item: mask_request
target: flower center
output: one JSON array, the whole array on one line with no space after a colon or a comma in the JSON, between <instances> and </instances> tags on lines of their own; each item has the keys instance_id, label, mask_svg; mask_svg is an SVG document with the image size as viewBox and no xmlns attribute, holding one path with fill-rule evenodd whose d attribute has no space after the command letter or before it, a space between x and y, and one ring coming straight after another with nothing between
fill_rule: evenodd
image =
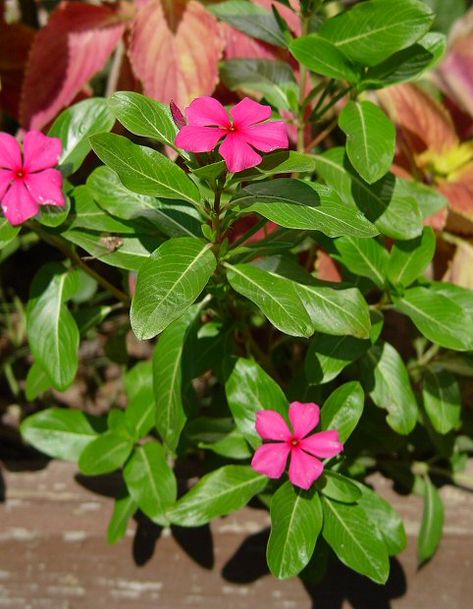
<instances>
[{"instance_id":1,"label":"flower center","mask_svg":"<svg viewBox=\"0 0 473 609\"><path fill-rule=\"evenodd\" d=\"M25 173L23 169L21 168L17 170L16 169L15 176L18 179L23 179L25 177Z\"/></svg>"},{"instance_id":2,"label":"flower center","mask_svg":"<svg viewBox=\"0 0 473 609\"><path fill-rule=\"evenodd\" d=\"M228 127L228 131L231 133L235 132L237 131L237 127L233 124L232 124Z\"/></svg>"},{"instance_id":3,"label":"flower center","mask_svg":"<svg viewBox=\"0 0 473 609\"><path fill-rule=\"evenodd\" d=\"M293 447L294 448L299 446L299 440L295 438L292 438L290 442L291 447Z\"/></svg>"}]
</instances>

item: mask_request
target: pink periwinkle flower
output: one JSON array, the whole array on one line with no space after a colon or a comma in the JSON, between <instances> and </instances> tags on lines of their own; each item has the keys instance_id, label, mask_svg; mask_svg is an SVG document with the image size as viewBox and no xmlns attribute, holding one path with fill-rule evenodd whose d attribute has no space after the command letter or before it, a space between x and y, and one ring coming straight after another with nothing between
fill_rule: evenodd
<instances>
[{"instance_id":1,"label":"pink periwinkle flower","mask_svg":"<svg viewBox=\"0 0 473 609\"><path fill-rule=\"evenodd\" d=\"M184 150L196 153L209 152L215 149L223 137L219 151L231 173L240 172L256 166L262 161L262 157L255 151L268 152L288 147L287 127L284 122L280 121L265 122L271 117L272 112L271 107L257 103L249 98L245 98L233 107L230 111L230 116L219 101L211 97L203 96L194 100L186 110L188 124L181 129L176 138L176 145Z\"/></svg>"},{"instance_id":2,"label":"pink periwinkle flower","mask_svg":"<svg viewBox=\"0 0 473 609\"><path fill-rule=\"evenodd\" d=\"M12 225L19 225L38 214L40 205L53 205L62 207L66 204L62 189L63 181L61 172L54 168L58 163L62 150L62 144L60 139L47 136L38 131L32 130L26 134L23 144L23 155L19 143L14 137L4 132L0 132L0 196L1 206L6 217Z\"/></svg>"},{"instance_id":3,"label":"pink periwinkle flower","mask_svg":"<svg viewBox=\"0 0 473 609\"><path fill-rule=\"evenodd\" d=\"M324 467L323 463L318 459L335 457L343 450L343 445L340 441L338 431L330 430L308 435L318 424L320 419L320 408L314 403L291 402L289 409L289 417L293 430L292 432L283 417L277 412L273 410L261 410L257 412L256 429L263 440L268 440L272 442L261 445L254 454L251 465L258 472L275 479L281 477L285 470L287 461L290 456L289 479L293 484L306 490L322 475Z\"/></svg>"}]
</instances>

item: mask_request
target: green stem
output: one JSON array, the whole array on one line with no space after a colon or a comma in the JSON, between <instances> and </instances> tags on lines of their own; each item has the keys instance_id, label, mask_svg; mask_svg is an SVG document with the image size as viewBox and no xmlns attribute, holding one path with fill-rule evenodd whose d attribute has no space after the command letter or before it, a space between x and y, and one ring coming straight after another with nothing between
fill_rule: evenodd
<instances>
[{"instance_id":1,"label":"green stem","mask_svg":"<svg viewBox=\"0 0 473 609\"><path fill-rule=\"evenodd\" d=\"M247 241L250 237L258 232L262 228L267 224L268 220L265 218L263 218L246 232L245 234L232 244L230 250L234 250L239 246Z\"/></svg>"},{"instance_id":2,"label":"green stem","mask_svg":"<svg viewBox=\"0 0 473 609\"><path fill-rule=\"evenodd\" d=\"M349 84L349 86L343 89L324 106L319 111L314 110L309 120L312 122L316 122L322 118L335 104L349 93L353 86Z\"/></svg>"},{"instance_id":3,"label":"green stem","mask_svg":"<svg viewBox=\"0 0 473 609\"><path fill-rule=\"evenodd\" d=\"M305 153L305 129L306 125L305 118L305 110L306 108L304 104L306 97L306 93L308 74L308 70L301 62L299 65L299 108L297 146L298 152ZM310 16L305 15L301 15L301 36L306 36L309 32L310 20Z\"/></svg>"},{"instance_id":4,"label":"green stem","mask_svg":"<svg viewBox=\"0 0 473 609\"><path fill-rule=\"evenodd\" d=\"M129 296L115 286L93 269L86 264L80 257L68 244L63 238L45 231L40 225L33 221L27 223L27 226L37 234L41 239L60 250L67 258L71 259L76 266L80 268L90 276L96 280L98 284L113 295L126 306L129 306L130 302Z\"/></svg>"}]
</instances>

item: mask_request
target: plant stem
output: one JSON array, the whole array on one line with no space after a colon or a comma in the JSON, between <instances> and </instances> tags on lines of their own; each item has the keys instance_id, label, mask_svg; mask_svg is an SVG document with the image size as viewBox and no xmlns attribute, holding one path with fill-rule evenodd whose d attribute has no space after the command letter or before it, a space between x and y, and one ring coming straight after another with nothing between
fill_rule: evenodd
<instances>
[{"instance_id":1,"label":"plant stem","mask_svg":"<svg viewBox=\"0 0 473 609\"><path fill-rule=\"evenodd\" d=\"M256 233L267 224L268 220L265 218L263 218L246 232L245 234L232 244L230 250L234 250L239 246L247 241L250 237Z\"/></svg>"},{"instance_id":2,"label":"plant stem","mask_svg":"<svg viewBox=\"0 0 473 609\"><path fill-rule=\"evenodd\" d=\"M334 117L327 127L316 136L306 147L306 151L309 152L314 148L321 142L334 130L338 123L338 117Z\"/></svg>"},{"instance_id":3,"label":"plant stem","mask_svg":"<svg viewBox=\"0 0 473 609\"><path fill-rule=\"evenodd\" d=\"M310 122L317 122L321 118L340 100L347 95L352 88L352 85L350 85L343 89L325 105L322 109L318 111L314 110L310 118Z\"/></svg>"},{"instance_id":4,"label":"plant stem","mask_svg":"<svg viewBox=\"0 0 473 609\"><path fill-rule=\"evenodd\" d=\"M60 250L66 257L70 259L80 268L90 276L96 280L98 284L113 295L126 306L129 306L130 302L129 296L111 283L97 272L86 264L80 257L67 243L63 238L45 231L40 225L33 221L27 223L27 226L37 234L41 239Z\"/></svg>"},{"instance_id":5,"label":"plant stem","mask_svg":"<svg viewBox=\"0 0 473 609\"><path fill-rule=\"evenodd\" d=\"M304 103L306 98L306 94L308 74L308 70L303 64L299 63L299 113L298 122L297 145L298 152L304 153L305 149L305 129L306 125L305 118L305 107ZM301 15L301 36L307 35L309 31L310 20L310 16L305 15Z\"/></svg>"}]
</instances>

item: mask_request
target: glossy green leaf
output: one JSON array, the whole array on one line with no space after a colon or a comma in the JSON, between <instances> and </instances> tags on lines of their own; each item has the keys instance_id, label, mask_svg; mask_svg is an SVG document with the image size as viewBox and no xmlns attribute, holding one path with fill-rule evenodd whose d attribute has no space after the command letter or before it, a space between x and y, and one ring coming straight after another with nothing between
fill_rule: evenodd
<instances>
[{"instance_id":1,"label":"glossy green leaf","mask_svg":"<svg viewBox=\"0 0 473 609\"><path fill-rule=\"evenodd\" d=\"M152 520L161 524L168 524L165 513L175 502L177 495L177 483L173 472L166 460L165 452L161 444L155 441L151 441L135 449L132 456L126 465L123 472L128 491L141 510Z\"/></svg>"},{"instance_id":2,"label":"glossy green leaf","mask_svg":"<svg viewBox=\"0 0 473 609\"><path fill-rule=\"evenodd\" d=\"M216 442L210 443L201 442L198 444L199 448L210 450L216 454L232 460L248 459L252 457L253 452L245 438L239 430L235 429Z\"/></svg>"},{"instance_id":3,"label":"glossy green leaf","mask_svg":"<svg viewBox=\"0 0 473 609\"><path fill-rule=\"evenodd\" d=\"M302 64L315 73L339 80L344 80L350 83L355 83L360 79L361 73L361 69L330 41L316 34L311 34L295 39L290 46L290 50L293 56Z\"/></svg>"},{"instance_id":4,"label":"glossy green leaf","mask_svg":"<svg viewBox=\"0 0 473 609\"><path fill-rule=\"evenodd\" d=\"M242 190L232 203L237 205L240 211L249 212L256 212L268 219L286 228L309 230L317 230L331 237L336 237L344 235L352 235L356 237L372 237L378 233L374 226L356 209L347 207L334 192L321 185L312 187L303 181L282 178L265 182L251 184Z\"/></svg>"},{"instance_id":5,"label":"glossy green leaf","mask_svg":"<svg viewBox=\"0 0 473 609\"><path fill-rule=\"evenodd\" d=\"M48 408L26 418L21 425L21 433L25 441L44 453L55 458L73 461L77 461L82 451L98 436L91 424L91 419L83 412L76 410L57 408Z\"/></svg>"},{"instance_id":6,"label":"glossy green leaf","mask_svg":"<svg viewBox=\"0 0 473 609\"><path fill-rule=\"evenodd\" d=\"M233 59L222 63L220 70L220 78L227 88L233 91L242 91L252 94L258 93L263 95L267 102L277 108L289 110L291 105L288 95L289 91L298 96L298 86L291 66L285 62L271 59L245 59Z\"/></svg>"},{"instance_id":7,"label":"glossy green leaf","mask_svg":"<svg viewBox=\"0 0 473 609\"><path fill-rule=\"evenodd\" d=\"M127 91L120 91L113 94L107 101L112 113L118 121L132 133L137 135L155 139L164 144L173 146L177 131L168 106L138 93Z\"/></svg>"},{"instance_id":8,"label":"glossy green leaf","mask_svg":"<svg viewBox=\"0 0 473 609\"><path fill-rule=\"evenodd\" d=\"M323 477L318 483L318 487L323 495L331 499L344 503L356 503L361 498L362 494L357 485L348 478L335 472L325 469Z\"/></svg>"},{"instance_id":9,"label":"glossy green leaf","mask_svg":"<svg viewBox=\"0 0 473 609\"><path fill-rule=\"evenodd\" d=\"M399 434L406 435L413 430L417 422L418 410L417 402L411 386L408 373L402 358L393 346L386 342L372 347L363 360L363 366L365 386L375 404L380 408L387 410L388 414L386 418L388 424Z\"/></svg>"},{"instance_id":10,"label":"glossy green leaf","mask_svg":"<svg viewBox=\"0 0 473 609\"><path fill-rule=\"evenodd\" d=\"M240 179L244 180L250 176L256 176L260 174L268 175L272 175L292 173L312 173L315 169L315 162L311 155L290 150L280 150L264 156L263 161L255 168L235 175L233 179Z\"/></svg>"},{"instance_id":11,"label":"glossy green leaf","mask_svg":"<svg viewBox=\"0 0 473 609\"><path fill-rule=\"evenodd\" d=\"M317 333L312 340L306 353L305 366L305 374L308 381L312 384L321 384L329 382L338 376L342 370L352 362L358 359L370 346L370 341L358 339L350 336L333 336L326 334Z\"/></svg>"},{"instance_id":12,"label":"glossy green leaf","mask_svg":"<svg viewBox=\"0 0 473 609\"><path fill-rule=\"evenodd\" d=\"M364 406L364 392L362 387L358 381L353 381L344 384L337 388L329 397L325 402L321 410L321 430L338 430L341 443L345 443L356 427L362 415Z\"/></svg>"},{"instance_id":13,"label":"glossy green leaf","mask_svg":"<svg viewBox=\"0 0 473 609\"><path fill-rule=\"evenodd\" d=\"M5 217L0 217L0 250L13 241L21 230L21 226L12 226L9 222Z\"/></svg>"},{"instance_id":14,"label":"glossy green leaf","mask_svg":"<svg viewBox=\"0 0 473 609\"><path fill-rule=\"evenodd\" d=\"M281 486L273 496L271 502L271 531L267 548L267 560L271 573L280 580L296 576L308 563L314 551L316 541L322 527L323 516L322 507L319 496L315 493L306 492L295 488L289 480Z\"/></svg>"},{"instance_id":15,"label":"glossy green leaf","mask_svg":"<svg viewBox=\"0 0 473 609\"><path fill-rule=\"evenodd\" d=\"M65 390L74 380L78 366L79 333L76 322L67 308L65 303L70 299L77 287L77 275L73 272L69 272L59 263L48 263L40 269L32 281L30 292L30 298L27 310L27 324L29 344L34 357L46 372L53 386L59 390Z\"/></svg>"},{"instance_id":16,"label":"glossy green leaf","mask_svg":"<svg viewBox=\"0 0 473 609\"><path fill-rule=\"evenodd\" d=\"M286 47L286 40L272 12L257 4L253 4L245 0L227 0L216 4L209 5L208 9L217 17L249 36L279 47Z\"/></svg>"},{"instance_id":17,"label":"glossy green leaf","mask_svg":"<svg viewBox=\"0 0 473 609\"><path fill-rule=\"evenodd\" d=\"M370 520L375 524L385 543L390 556L398 554L404 550L407 544L407 540L406 533L402 519L396 510L384 499L379 494L362 484L356 483L362 494L357 504L366 512Z\"/></svg>"},{"instance_id":18,"label":"glossy green leaf","mask_svg":"<svg viewBox=\"0 0 473 609\"><path fill-rule=\"evenodd\" d=\"M123 433L122 429L106 431L86 446L79 458L79 467L81 472L86 475L100 475L112 472L118 469L124 464L131 452L133 447L133 441L131 437Z\"/></svg>"},{"instance_id":19,"label":"glossy green leaf","mask_svg":"<svg viewBox=\"0 0 473 609\"><path fill-rule=\"evenodd\" d=\"M248 503L251 498L262 491L265 487L268 479L264 476L254 471L250 466L238 465L229 465L220 468L202 477L196 485L178 501L175 508L167 514L173 524L186 527L201 526L220 516L224 516L239 509Z\"/></svg>"},{"instance_id":20,"label":"glossy green leaf","mask_svg":"<svg viewBox=\"0 0 473 609\"><path fill-rule=\"evenodd\" d=\"M454 376L447 370L433 370L425 370L423 386L423 401L426 412L435 430L441 434L446 434L459 426L460 422L462 401L459 386Z\"/></svg>"},{"instance_id":21,"label":"glossy green leaf","mask_svg":"<svg viewBox=\"0 0 473 609\"><path fill-rule=\"evenodd\" d=\"M216 267L216 261L209 244L195 238L182 237L169 240L159 247L140 268L131 310L131 325L134 332L140 340L152 338L164 330L171 322L180 317L202 292Z\"/></svg>"},{"instance_id":22,"label":"glossy green leaf","mask_svg":"<svg viewBox=\"0 0 473 609\"><path fill-rule=\"evenodd\" d=\"M47 390L51 388L51 382L47 374L38 362L34 362L27 374L25 386L25 396L28 401L32 401L34 400Z\"/></svg>"},{"instance_id":23,"label":"glossy green leaf","mask_svg":"<svg viewBox=\"0 0 473 609\"><path fill-rule=\"evenodd\" d=\"M325 539L342 563L380 584L385 584L389 574L389 565L388 552L379 532L365 511L357 505L349 505L324 498L323 503L324 522L322 533Z\"/></svg>"},{"instance_id":24,"label":"glossy green leaf","mask_svg":"<svg viewBox=\"0 0 473 609\"><path fill-rule=\"evenodd\" d=\"M183 356L190 329L198 317L199 307L194 306L184 313L181 317L170 324L160 337L154 352L153 363L154 392L156 404L156 426L163 440L171 450L175 451L178 445L180 436L186 422L188 406L187 402L191 376Z\"/></svg>"},{"instance_id":25,"label":"glossy green leaf","mask_svg":"<svg viewBox=\"0 0 473 609\"><path fill-rule=\"evenodd\" d=\"M123 538L126 534L129 520L134 514L138 508L137 504L131 496L127 494L116 499L115 501L113 513L108 526L107 533L107 539L109 544L114 544Z\"/></svg>"},{"instance_id":26,"label":"glossy green leaf","mask_svg":"<svg viewBox=\"0 0 473 609\"><path fill-rule=\"evenodd\" d=\"M434 18L434 14L423 2L416 0L369 0L356 5L352 8L326 21L319 30L320 35L333 43L337 48L354 61L358 61L368 66L372 66L384 60L392 54L405 48L419 40L429 30Z\"/></svg>"},{"instance_id":27,"label":"glossy green leaf","mask_svg":"<svg viewBox=\"0 0 473 609\"><path fill-rule=\"evenodd\" d=\"M416 287L407 289L401 297L393 297L393 301L397 309L409 317L424 336L433 342L447 348L464 351L473 349L473 319L470 311L466 310L456 298L451 298L435 287Z\"/></svg>"},{"instance_id":28,"label":"glossy green leaf","mask_svg":"<svg viewBox=\"0 0 473 609\"><path fill-rule=\"evenodd\" d=\"M127 372L124 380L128 398L128 405L125 414L126 422L128 429L133 436L139 439L148 434L153 428L155 424L156 411L156 407L154 395L152 363L149 361L144 362L140 362Z\"/></svg>"},{"instance_id":29,"label":"glossy green leaf","mask_svg":"<svg viewBox=\"0 0 473 609\"><path fill-rule=\"evenodd\" d=\"M402 181L397 178L392 174L388 174L376 183L371 185L358 176L350 164L343 148L333 148L323 154L314 156L318 173L333 188L346 204L358 207L377 228L383 234L394 239L411 239L420 235L423 228L423 219L416 198L412 192L407 192Z\"/></svg>"},{"instance_id":30,"label":"glossy green leaf","mask_svg":"<svg viewBox=\"0 0 473 609\"><path fill-rule=\"evenodd\" d=\"M389 258L389 253L382 244L373 239L359 239L351 237L342 237L334 242L335 248L339 254L338 259L347 269L356 275L360 275L369 278L380 288L384 286Z\"/></svg>"},{"instance_id":31,"label":"glossy green leaf","mask_svg":"<svg viewBox=\"0 0 473 609\"><path fill-rule=\"evenodd\" d=\"M394 125L382 110L370 101L363 101L359 102L349 101L340 114L338 124L347 137L346 146L347 154L352 165L367 183L372 184L382 178L389 170L393 162L396 142L396 130Z\"/></svg>"},{"instance_id":32,"label":"glossy green leaf","mask_svg":"<svg viewBox=\"0 0 473 609\"><path fill-rule=\"evenodd\" d=\"M147 195L171 199L183 199L193 204L200 203L200 194L197 187L180 167L162 154L153 149L135 144L125 137L114 134L98 134L90 138L93 149L99 158L109 167L116 172L125 187L139 194Z\"/></svg>"},{"instance_id":33,"label":"glossy green leaf","mask_svg":"<svg viewBox=\"0 0 473 609\"><path fill-rule=\"evenodd\" d=\"M435 234L430 227L425 227L421 236L409 241L399 241L394 244L389 257L389 263L387 266L387 272L389 280L395 285L408 286L413 282L424 272L434 256L436 245L436 241Z\"/></svg>"},{"instance_id":34,"label":"glossy green leaf","mask_svg":"<svg viewBox=\"0 0 473 609\"><path fill-rule=\"evenodd\" d=\"M225 385L226 397L236 425L251 445L255 448L261 444L261 439L255 428L257 410L270 409L280 412L283 416L287 416L288 402L280 387L255 361L243 358L238 359L229 361L229 372Z\"/></svg>"},{"instance_id":35,"label":"glossy green leaf","mask_svg":"<svg viewBox=\"0 0 473 609\"><path fill-rule=\"evenodd\" d=\"M421 528L419 533L417 551L419 564L422 564L431 558L435 552L440 542L442 537L444 518L444 509L443 502L436 488L427 476L424 479L424 506L422 518Z\"/></svg>"},{"instance_id":36,"label":"glossy green leaf","mask_svg":"<svg viewBox=\"0 0 473 609\"><path fill-rule=\"evenodd\" d=\"M55 120L48 133L49 137L57 137L61 139L63 147L59 163L62 172L66 175L74 173L82 164L91 149L89 137L95 134L110 131L115 123L115 119L108 107L106 98L90 98L82 101L64 110Z\"/></svg>"}]
</instances>

